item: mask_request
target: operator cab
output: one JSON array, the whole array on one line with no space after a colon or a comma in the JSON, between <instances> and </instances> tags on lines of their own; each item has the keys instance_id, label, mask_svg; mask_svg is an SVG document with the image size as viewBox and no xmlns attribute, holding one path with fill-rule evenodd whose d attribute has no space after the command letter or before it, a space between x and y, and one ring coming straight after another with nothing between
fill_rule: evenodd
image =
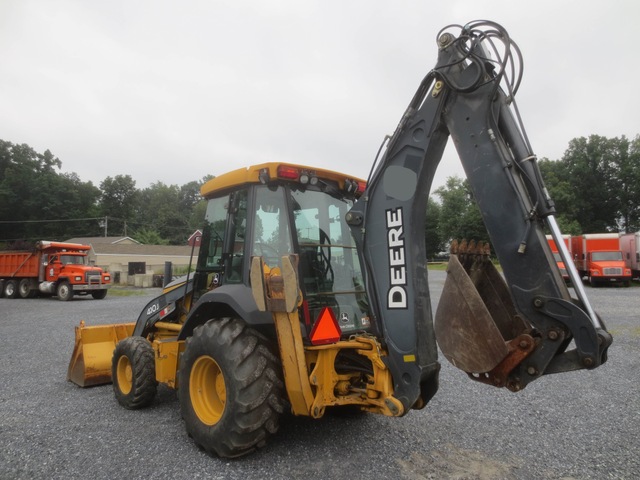
<instances>
[{"instance_id":1,"label":"operator cab","mask_svg":"<svg viewBox=\"0 0 640 480\"><path fill-rule=\"evenodd\" d=\"M203 194L208 200L205 223L198 261L194 292L196 299L208 291L226 285L243 285L250 289L249 276L251 256L261 256L269 267L281 266L281 257L294 253L299 257L298 275L304 300L300 315L309 333L324 307L330 307L344 336L369 329L370 324L368 303L364 286L363 273L355 244L345 218L355 199L364 191L365 181L351 178L333 172L283 164L266 164L236 171L214 179L203 186Z\"/></svg>"}]
</instances>

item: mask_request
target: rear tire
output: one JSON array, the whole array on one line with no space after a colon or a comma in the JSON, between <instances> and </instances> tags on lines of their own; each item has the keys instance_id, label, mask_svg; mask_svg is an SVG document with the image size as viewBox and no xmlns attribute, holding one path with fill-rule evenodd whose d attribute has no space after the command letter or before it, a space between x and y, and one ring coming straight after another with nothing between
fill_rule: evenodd
<instances>
[{"instance_id":1,"label":"rear tire","mask_svg":"<svg viewBox=\"0 0 640 480\"><path fill-rule=\"evenodd\" d=\"M179 398L187 432L199 447L210 453L223 457L239 457L264 446L269 436L278 432L279 419L284 409L284 388L280 361L269 349L267 339L238 319L225 318L212 320L194 330L193 336L187 339L185 351L180 359L179 382Z\"/></svg>"},{"instance_id":2,"label":"rear tire","mask_svg":"<svg viewBox=\"0 0 640 480\"><path fill-rule=\"evenodd\" d=\"M11 299L15 299L18 295L18 286L16 281L14 280L8 280L4 288L5 297Z\"/></svg>"},{"instance_id":3,"label":"rear tire","mask_svg":"<svg viewBox=\"0 0 640 480\"><path fill-rule=\"evenodd\" d=\"M122 407L132 410L143 408L152 403L157 391L157 382L155 376L155 361L153 348L147 339L143 337L136 336L123 339L116 346L112 359L112 372L113 388L116 399Z\"/></svg>"},{"instance_id":4,"label":"rear tire","mask_svg":"<svg viewBox=\"0 0 640 480\"><path fill-rule=\"evenodd\" d=\"M18 288L20 297L23 298L32 298L36 295L36 291L31 289L31 280L26 278L25 278L20 281Z\"/></svg>"},{"instance_id":5,"label":"rear tire","mask_svg":"<svg viewBox=\"0 0 640 480\"><path fill-rule=\"evenodd\" d=\"M73 298L74 292L71 286L68 281L62 281L57 287L57 296L59 300L64 301L68 301Z\"/></svg>"}]
</instances>

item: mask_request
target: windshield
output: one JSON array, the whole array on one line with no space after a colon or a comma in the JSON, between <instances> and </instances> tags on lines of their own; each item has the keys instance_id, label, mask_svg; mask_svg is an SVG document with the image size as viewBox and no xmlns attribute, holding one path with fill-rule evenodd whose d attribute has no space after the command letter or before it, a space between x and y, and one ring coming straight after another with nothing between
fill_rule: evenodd
<instances>
[{"instance_id":1,"label":"windshield","mask_svg":"<svg viewBox=\"0 0 640 480\"><path fill-rule=\"evenodd\" d=\"M307 190L294 190L291 194L296 234L299 246L301 283L308 303L312 322L317 318L321 309L326 305L332 308L343 332L365 329L369 326L368 304L364 288L363 275L355 244L344 216L352 206L351 200L334 196L324 192Z\"/></svg>"},{"instance_id":2,"label":"windshield","mask_svg":"<svg viewBox=\"0 0 640 480\"><path fill-rule=\"evenodd\" d=\"M592 261L622 261L622 252L618 251L603 251L601 252L593 252L591 257Z\"/></svg>"},{"instance_id":3,"label":"windshield","mask_svg":"<svg viewBox=\"0 0 640 480\"><path fill-rule=\"evenodd\" d=\"M60 256L60 260L62 264L71 264L86 265L87 263L87 257L83 255L75 255L65 254Z\"/></svg>"}]
</instances>

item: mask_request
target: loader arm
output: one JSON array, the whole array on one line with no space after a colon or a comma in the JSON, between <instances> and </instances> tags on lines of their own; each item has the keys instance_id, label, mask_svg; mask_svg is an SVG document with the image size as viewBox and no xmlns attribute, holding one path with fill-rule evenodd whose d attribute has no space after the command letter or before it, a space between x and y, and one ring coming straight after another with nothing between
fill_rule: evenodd
<instances>
[{"instance_id":1,"label":"loader arm","mask_svg":"<svg viewBox=\"0 0 640 480\"><path fill-rule=\"evenodd\" d=\"M547 225L554 236L560 234L554 219L555 208L545 188L513 100L520 78L509 81L514 52L519 60L519 51L504 29L495 23L478 21L458 28L457 36L442 30L437 39L439 50L437 64L425 77L371 174L365 192L346 216L365 266L365 281L376 325L388 349L387 363L394 379L395 395L407 409L421 406L436 392L438 367L436 337L445 356L476 379L517 391L545 373L597 367L604 362L611 338L589 304L583 289L578 288L578 299L572 298L557 268L543 231ZM432 181L449 137L453 140L504 275L490 272L486 247L464 247L450 263L450 272L438 310L434 330L428 285L424 236L426 205ZM567 350L573 338L575 350Z\"/></svg>"}]
</instances>

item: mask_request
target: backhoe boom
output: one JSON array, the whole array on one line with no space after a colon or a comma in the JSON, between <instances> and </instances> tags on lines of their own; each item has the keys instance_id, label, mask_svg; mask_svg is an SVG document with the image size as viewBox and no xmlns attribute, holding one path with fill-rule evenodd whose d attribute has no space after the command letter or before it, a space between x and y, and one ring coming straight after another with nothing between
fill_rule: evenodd
<instances>
[{"instance_id":1,"label":"backhoe boom","mask_svg":"<svg viewBox=\"0 0 640 480\"><path fill-rule=\"evenodd\" d=\"M475 22L461 28L458 38L447 32L438 37L439 51L437 64L421 84L369 180L367 190L346 217L366 266L366 283L377 325L386 342L396 395L407 409L428 399L435 386L437 361L428 286L424 240L426 204L433 177L450 135L453 140L507 282L503 287L500 276L491 277L489 289L508 292L500 297L501 310L513 308L512 335L505 335L504 328L495 329L489 320L462 322L474 331L459 332L459 312L451 311L465 303L466 292L457 291L436 317L436 332L454 332L447 343L454 351L444 351L439 333L437 339L446 357L453 361L476 343L504 343L500 356L493 355L492 370L466 372L479 380L517 390L545 373L595 367L604 362L611 338L589 305L582 291L580 300L573 300L558 271L544 235L545 222L553 221L555 208L543 184L533 152L513 110L516 85L509 84L505 73L515 47L502 27L489 22ZM479 297L485 296L487 252L465 250L466 271ZM488 52L498 52L497 41L503 44L503 58L492 59ZM577 348L572 352L565 351L573 337ZM449 280L442 298L453 289Z\"/></svg>"}]
</instances>

